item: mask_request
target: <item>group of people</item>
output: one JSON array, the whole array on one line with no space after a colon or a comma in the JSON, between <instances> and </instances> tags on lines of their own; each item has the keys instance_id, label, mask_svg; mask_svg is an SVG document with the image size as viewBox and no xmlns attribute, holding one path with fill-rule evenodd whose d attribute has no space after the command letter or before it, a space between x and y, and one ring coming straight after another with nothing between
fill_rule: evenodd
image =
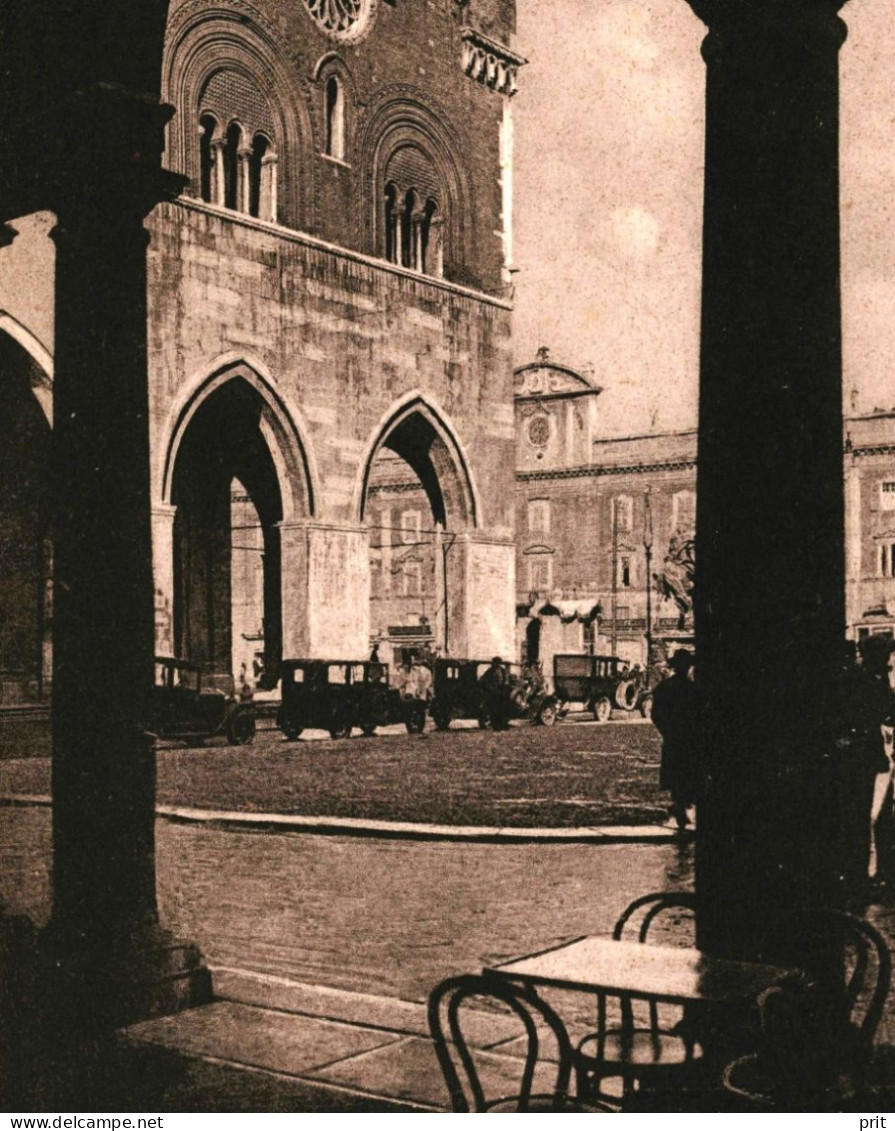
<instances>
[{"instance_id":1,"label":"group of people","mask_svg":"<svg viewBox=\"0 0 895 1131\"><path fill-rule=\"evenodd\" d=\"M895 816L891 801L895 764L893 756L893 728L895 724L895 691L893 687L893 662L895 639L878 635L862 639L857 649L849 645L834 701L827 704L831 721L831 802L839 811L841 876L846 891L860 892L868 881L876 881L881 876L881 839L888 838L889 855L895 850ZM692 654L681 648L670 659L672 674L657 685L653 692L652 720L663 738L659 787L671 793L671 813L680 829L686 828L697 794L699 771L698 687L691 677L694 660Z\"/></svg>"}]
</instances>

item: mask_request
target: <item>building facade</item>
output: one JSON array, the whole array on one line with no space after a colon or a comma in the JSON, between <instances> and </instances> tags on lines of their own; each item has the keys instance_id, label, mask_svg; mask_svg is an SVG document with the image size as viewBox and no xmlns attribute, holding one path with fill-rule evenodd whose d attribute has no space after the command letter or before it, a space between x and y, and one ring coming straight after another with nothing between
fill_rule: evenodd
<instances>
[{"instance_id":1,"label":"building facade","mask_svg":"<svg viewBox=\"0 0 895 1131\"><path fill-rule=\"evenodd\" d=\"M601 391L591 377L550 361L547 350L541 350L536 361L515 370L516 432L517 650L520 657L540 658L548 675L556 652L607 652L645 666L649 641L655 645L653 659L660 659L674 646L692 641L691 589L695 564L696 432L685 432L606 439L599 436L598 399ZM845 420L844 462L846 551L846 637L857 640L871 634L895 635L895 413L893 409Z\"/></svg>"},{"instance_id":2,"label":"building facade","mask_svg":"<svg viewBox=\"0 0 895 1131\"><path fill-rule=\"evenodd\" d=\"M878 411L865 416L853 417L846 421L845 459L846 515L846 611L849 637L858 640L872 634L895 635L895 411Z\"/></svg>"},{"instance_id":3,"label":"building facade","mask_svg":"<svg viewBox=\"0 0 895 1131\"><path fill-rule=\"evenodd\" d=\"M166 165L188 179L181 197L156 207L149 219L149 320L150 426L157 649L238 673L243 663L274 667L282 656L365 656L379 617L371 612L386 530L371 504L385 467L394 466L421 491L418 527L447 546L439 572L407 561L400 583L421 597L438 583L441 639L455 654L489 654L512 647L514 591L512 366L509 286L512 251L512 99L522 58L513 52L514 0L332 1L175 0L169 12L161 98L175 107L167 132ZM9 395L8 489L2 510L5 589L0 654L4 697L8 702L44 694L50 667L52 543L43 477L52 420L52 217L39 214L17 224L19 237L0 253L0 377ZM402 544L407 533L396 510L385 542Z\"/></svg>"},{"instance_id":4,"label":"building facade","mask_svg":"<svg viewBox=\"0 0 895 1131\"><path fill-rule=\"evenodd\" d=\"M523 659L539 659L548 678L556 652L614 653L633 663L646 664L648 634L658 644L684 638L693 631L689 595L695 525L696 434L691 432L606 439L599 436L598 399L602 391L592 377L551 361L547 349L540 350L535 361L515 371L517 511L517 650Z\"/></svg>"}]
</instances>

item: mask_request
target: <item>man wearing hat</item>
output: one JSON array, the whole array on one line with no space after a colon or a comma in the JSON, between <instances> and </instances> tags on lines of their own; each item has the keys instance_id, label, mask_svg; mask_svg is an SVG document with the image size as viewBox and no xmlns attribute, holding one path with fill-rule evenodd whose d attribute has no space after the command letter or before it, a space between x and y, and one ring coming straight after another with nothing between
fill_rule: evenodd
<instances>
[{"instance_id":1,"label":"man wearing hat","mask_svg":"<svg viewBox=\"0 0 895 1131\"><path fill-rule=\"evenodd\" d=\"M696 687L689 675L693 662L693 655L687 649L678 649L671 658L670 664L673 674L658 684L653 692L652 721L663 738L659 788L670 791L672 801L671 812L681 832L688 824L688 808L694 803L696 795L698 760L697 751L697 712Z\"/></svg>"},{"instance_id":2,"label":"man wearing hat","mask_svg":"<svg viewBox=\"0 0 895 1131\"><path fill-rule=\"evenodd\" d=\"M491 665L480 678L484 711L490 721L492 729L497 730L508 729L510 713L510 684L509 673L500 656L492 657Z\"/></svg>"}]
</instances>

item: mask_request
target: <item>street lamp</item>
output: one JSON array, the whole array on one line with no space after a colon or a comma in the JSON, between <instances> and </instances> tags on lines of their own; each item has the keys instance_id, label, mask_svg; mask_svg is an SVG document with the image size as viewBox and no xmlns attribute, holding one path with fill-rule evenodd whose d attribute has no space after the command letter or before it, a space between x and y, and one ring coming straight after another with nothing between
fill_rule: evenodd
<instances>
[{"instance_id":1,"label":"street lamp","mask_svg":"<svg viewBox=\"0 0 895 1131\"><path fill-rule=\"evenodd\" d=\"M651 565L653 542L653 532L651 506L651 494L649 486L644 493L644 524L643 543L645 552L646 572L645 582L646 588L646 623L645 627L646 647L646 660L645 667L648 678L652 659L652 603L651 596L652 584Z\"/></svg>"}]
</instances>

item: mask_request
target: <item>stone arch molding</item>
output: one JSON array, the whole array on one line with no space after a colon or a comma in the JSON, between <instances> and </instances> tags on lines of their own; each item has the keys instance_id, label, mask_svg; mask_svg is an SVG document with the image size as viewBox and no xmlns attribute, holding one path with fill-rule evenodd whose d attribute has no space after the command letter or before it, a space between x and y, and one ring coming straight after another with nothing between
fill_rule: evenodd
<instances>
[{"instance_id":1,"label":"stone arch molding","mask_svg":"<svg viewBox=\"0 0 895 1131\"><path fill-rule=\"evenodd\" d=\"M241 359L219 359L213 370L189 384L185 392L169 413L161 474L156 496L164 506L171 505L173 483L178 454L190 424L203 404L231 380L242 380L257 392L263 403L259 427L275 466L282 499L283 523L315 516L320 498L319 475L312 451L306 439L308 432L297 410L276 387L272 378L260 365Z\"/></svg>"},{"instance_id":2,"label":"stone arch molding","mask_svg":"<svg viewBox=\"0 0 895 1131\"><path fill-rule=\"evenodd\" d=\"M448 526L455 531L478 529L483 514L480 496L473 477L469 457L450 418L431 398L416 389L405 395L380 418L364 450L353 498L352 513L358 522L363 522L372 465L378 453L401 426L419 417L433 430L439 448L430 458L445 500Z\"/></svg>"},{"instance_id":3,"label":"stone arch molding","mask_svg":"<svg viewBox=\"0 0 895 1131\"><path fill-rule=\"evenodd\" d=\"M388 98L371 112L354 149L353 160L362 172L363 192L370 205L363 213L365 226L362 237L370 254L380 254L383 240L380 200L384 171L390 156L404 144L415 144L432 159L444 187L445 199L442 205L445 221L446 259L459 266L471 262L472 240L472 219L475 207L471 182L461 156L462 148L446 119L429 106L424 96L411 87L387 88L379 97Z\"/></svg>"},{"instance_id":4,"label":"stone arch molding","mask_svg":"<svg viewBox=\"0 0 895 1131\"><path fill-rule=\"evenodd\" d=\"M266 98L275 125L274 141L281 171L279 195L282 222L291 227L305 228L313 223L312 158L312 129L306 94L289 55L248 6L240 7L222 5L198 10L168 32L162 78L162 99L175 105L177 112L168 128L167 165L196 181L199 168L199 137L198 120L200 96L210 78L218 71L233 70L247 77Z\"/></svg>"},{"instance_id":5,"label":"stone arch molding","mask_svg":"<svg viewBox=\"0 0 895 1131\"><path fill-rule=\"evenodd\" d=\"M53 357L40 340L18 320L6 311L0 309L0 333L4 333L14 340L29 354L40 370L44 380L40 384L32 386L32 391L50 426L53 426L53 386L54 366Z\"/></svg>"}]
</instances>

